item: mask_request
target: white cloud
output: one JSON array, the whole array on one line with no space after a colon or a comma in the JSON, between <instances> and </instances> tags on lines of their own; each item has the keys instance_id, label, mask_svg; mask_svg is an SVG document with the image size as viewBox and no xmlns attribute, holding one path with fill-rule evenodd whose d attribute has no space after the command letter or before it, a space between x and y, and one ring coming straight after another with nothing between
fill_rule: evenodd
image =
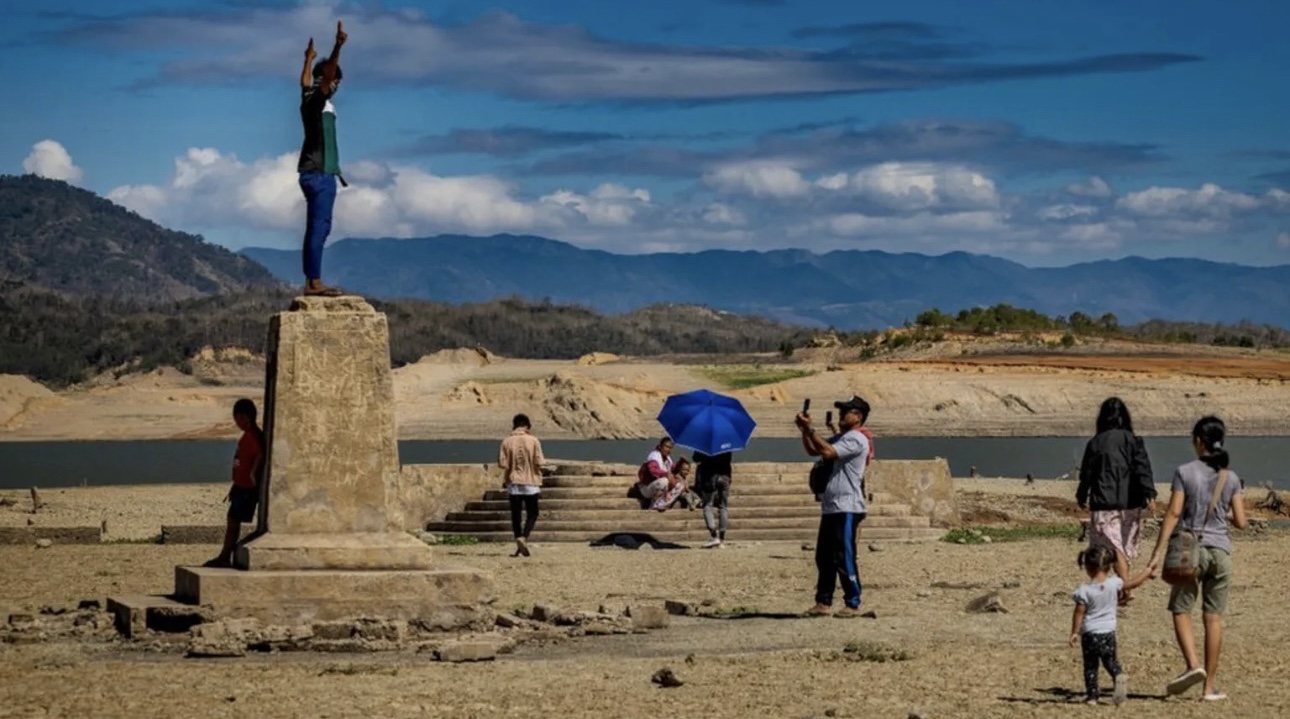
<instances>
[{"instance_id":1,"label":"white cloud","mask_svg":"<svg viewBox=\"0 0 1290 719\"><path fill-rule=\"evenodd\" d=\"M533 200L522 198L512 184L493 176L439 176L415 167L385 165L370 161L358 161L346 166L349 187L338 189L332 236L404 237L451 232L486 234L495 232L556 230L581 225L625 227L652 204L649 191L605 183L585 195L564 189ZM107 193L108 198L160 223L192 230L240 227L298 232L304 227L305 202L298 183L295 152L248 162L212 148L192 148L175 160L172 178L165 184L120 186Z\"/></svg>"},{"instance_id":2,"label":"white cloud","mask_svg":"<svg viewBox=\"0 0 1290 719\"><path fill-rule=\"evenodd\" d=\"M1196 190L1172 187L1153 187L1125 195L1116 202L1118 208L1140 216L1160 218L1184 215L1223 219L1230 218L1232 215L1284 204L1284 199L1278 196L1279 190L1270 191L1262 197L1224 189L1217 184L1206 183Z\"/></svg>"},{"instance_id":3,"label":"white cloud","mask_svg":"<svg viewBox=\"0 0 1290 719\"><path fill-rule=\"evenodd\" d=\"M540 198L540 202L548 203L574 209L583 216L589 224L604 226L625 226L631 224L639 212L649 207L651 198L650 193L643 189L632 190L614 183L606 183L595 188L589 196L562 189Z\"/></svg>"},{"instance_id":4,"label":"white cloud","mask_svg":"<svg viewBox=\"0 0 1290 719\"><path fill-rule=\"evenodd\" d=\"M836 215L821 221L816 225L843 236L937 235L941 234L998 232L1007 229L1005 214L992 211L968 211L944 214L935 214L923 212L907 216L873 216L860 213L847 213Z\"/></svg>"},{"instance_id":5,"label":"white cloud","mask_svg":"<svg viewBox=\"0 0 1290 719\"><path fill-rule=\"evenodd\" d=\"M705 175L704 180L710 187L724 194L748 194L758 198L765 197L783 199L806 196L811 186L797 170L783 163L769 162L746 162L722 166Z\"/></svg>"},{"instance_id":6,"label":"white cloud","mask_svg":"<svg viewBox=\"0 0 1290 719\"><path fill-rule=\"evenodd\" d=\"M708 224L727 225L734 227L741 227L747 225L747 219L743 212L725 203L714 202L706 206L701 213L701 219Z\"/></svg>"},{"instance_id":7,"label":"white cloud","mask_svg":"<svg viewBox=\"0 0 1290 719\"><path fill-rule=\"evenodd\" d=\"M704 176L705 183L719 193L727 195L749 195L755 198L803 199L813 194L823 193L827 196L847 195L860 198L886 210L898 212L915 212L925 210L944 212L998 208L1002 198L991 178L961 166L932 163L887 162L864 168L851 174L843 173L826 175L810 181L787 162L757 161L731 164L719 167Z\"/></svg>"},{"instance_id":8,"label":"white cloud","mask_svg":"<svg viewBox=\"0 0 1290 719\"><path fill-rule=\"evenodd\" d=\"M72 157L62 144L52 139L45 139L34 144L30 153L23 161L22 166L24 172L50 179L78 183L83 177L83 170L74 164Z\"/></svg>"},{"instance_id":9,"label":"white cloud","mask_svg":"<svg viewBox=\"0 0 1290 719\"><path fill-rule=\"evenodd\" d=\"M1044 207L1036 211L1036 218L1047 221L1063 221L1097 214L1097 208L1090 205L1058 204Z\"/></svg>"},{"instance_id":10,"label":"white cloud","mask_svg":"<svg viewBox=\"0 0 1290 719\"><path fill-rule=\"evenodd\" d=\"M1078 197L1095 198L1108 198L1114 195L1114 190L1102 178L1094 176L1081 183L1074 183L1066 187L1066 191L1070 194Z\"/></svg>"},{"instance_id":11,"label":"white cloud","mask_svg":"<svg viewBox=\"0 0 1290 719\"><path fill-rule=\"evenodd\" d=\"M912 211L937 208L952 209L982 209L999 207L1000 196L994 182L983 175L960 166L931 163L911 163L889 162L865 168L849 176L834 175L819 179L816 184L825 189L836 191L848 191L889 209L901 211Z\"/></svg>"}]
</instances>

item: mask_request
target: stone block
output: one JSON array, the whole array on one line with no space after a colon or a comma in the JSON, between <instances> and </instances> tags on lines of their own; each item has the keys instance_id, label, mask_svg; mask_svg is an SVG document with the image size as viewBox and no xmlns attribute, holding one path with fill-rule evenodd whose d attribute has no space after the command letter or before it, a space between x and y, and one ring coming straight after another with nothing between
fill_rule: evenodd
<instances>
[{"instance_id":1,"label":"stone block","mask_svg":"<svg viewBox=\"0 0 1290 719\"><path fill-rule=\"evenodd\" d=\"M388 507L397 496L399 473L387 320L360 297L308 298L296 298L290 311L274 315L270 321L266 369L265 430L268 443L269 480L262 528L270 532L343 534L381 532L397 529Z\"/></svg>"},{"instance_id":2,"label":"stone block","mask_svg":"<svg viewBox=\"0 0 1290 719\"><path fill-rule=\"evenodd\" d=\"M145 633L148 628L148 610L162 607L173 608L177 610L188 610L193 608L175 601L172 597L156 595L118 595L107 598L107 611L113 615L115 628L125 638L135 638Z\"/></svg>"},{"instance_id":3,"label":"stone block","mask_svg":"<svg viewBox=\"0 0 1290 719\"><path fill-rule=\"evenodd\" d=\"M633 605L627 608L627 615L632 619L633 627L639 629L653 629L664 628L669 625L670 618L668 613L664 607L652 605Z\"/></svg>"},{"instance_id":4,"label":"stone block","mask_svg":"<svg viewBox=\"0 0 1290 719\"><path fill-rule=\"evenodd\" d=\"M297 625L332 620L363 617L410 620L433 615L449 607L472 608L492 598L492 575L472 569L441 568L433 570L359 571L329 570L242 571L238 570L176 566L176 595L182 602L211 606L218 616L256 617L266 624Z\"/></svg>"},{"instance_id":5,"label":"stone block","mask_svg":"<svg viewBox=\"0 0 1290 719\"><path fill-rule=\"evenodd\" d=\"M195 627L210 621L212 615L209 609L205 607L170 603L145 607L145 626L152 631L167 633L183 633L188 632Z\"/></svg>"},{"instance_id":6,"label":"stone block","mask_svg":"<svg viewBox=\"0 0 1290 719\"><path fill-rule=\"evenodd\" d=\"M403 532L381 532L360 534L266 534L239 547L237 551L237 566L252 571L269 571L315 569L355 570L377 569L384 570L425 570L433 567L433 550L422 541Z\"/></svg>"},{"instance_id":7,"label":"stone block","mask_svg":"<svg viewBox=\"0 0 1290 719\"><path fill-rule=\"evenodd\" d=\"M929 460L875 460L866 476L866 491L889 494L904 504L908 504L915 515L927 517L933 526L943 527L958 524L959 514L955 499L955 490L947 461L941 457Z\"/></svg>"}]
</instances>

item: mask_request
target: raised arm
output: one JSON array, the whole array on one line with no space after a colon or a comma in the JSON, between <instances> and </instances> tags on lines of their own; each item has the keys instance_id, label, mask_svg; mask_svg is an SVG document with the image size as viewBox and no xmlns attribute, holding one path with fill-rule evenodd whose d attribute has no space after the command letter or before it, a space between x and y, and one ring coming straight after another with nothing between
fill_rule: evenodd
<instances>
[{"instance_id":1,"label":"raised arm","mask_svg":"<svg viewBox=\"0 0 1290 719\"><path fill-rule=\"evenodd\" d=\"M832 445L815 431L811 423L810 416L800 412L795 419L795 423L801 431L803 445L808 455L821 457L828 460L833 460L837 459L837 453Z\"/></svg>"},{"instance_id":2,"label":"raised arm","mask_svg":"<svg viewBox=\"0 0 1290 719\"><path fill-rule=\"evenodd\" d=\"M311 37L307 46L305 53L304 65L301 73L300 82L302 89L309 89L312 85L312 68L316 55L313 43L313 38Z\"/></svg>"},{"instance_id":3,"label":"raised arm","mask_svg":"<svg viewBox=\"0 0 1290 719\"><path fill-rule=\"evenodd\" d=\"M334 47L323 68L322 86L324 94L330 94L332 85L336 78L340 55L342 46L347 41L347 35L343 30L343 23L338 21Z\"/></svg>"}]
</instances>

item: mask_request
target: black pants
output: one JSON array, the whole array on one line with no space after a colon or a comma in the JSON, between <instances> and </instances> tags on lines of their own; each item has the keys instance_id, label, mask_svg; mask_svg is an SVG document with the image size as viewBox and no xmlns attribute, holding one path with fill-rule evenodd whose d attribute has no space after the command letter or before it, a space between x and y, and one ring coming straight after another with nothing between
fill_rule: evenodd
<instances>
[{"instance_id":1,"label":"black pants","mask_svg":"<svg viewBox=\"0 0 1290 719\"><path fill-rule=\"evenodd\" d=\"M531 495L510 495L509 500L513 533L516 538L528 538L533 530L539 511L539 495L533 494ZM522 524L521 517L522 511L526 516Z\"/></svg>"},{"instance_id":2,"label":"black pants","mask_svg":"<svg viewBox=\"0 0 1290 719\"><path fill-rule=\"evenodd\" d=\"M815 559L818 572L816 603L827 606L831 605L837 582L841 581L845 605L854 608L860 606L862 589L859 577L856 547L859 525L867 515L859 513L822 514L817 538Z\"/></svg>"},{"instance_id":3,"label":"black pants","mask_svg":"<svg viewBox=\"0 0 1290 719\"><path fill-rule=\"evenodd\" d=\"M1081 642L1086 693L1089 699L1097 699L1099 695L1098 680L1099 662L1104 666L1113 679L1122 673L1122 669L1118 662L1116 636L1112 631L1107 633L1085 633L1081 635Z\"/></svg>"}]
</instances>

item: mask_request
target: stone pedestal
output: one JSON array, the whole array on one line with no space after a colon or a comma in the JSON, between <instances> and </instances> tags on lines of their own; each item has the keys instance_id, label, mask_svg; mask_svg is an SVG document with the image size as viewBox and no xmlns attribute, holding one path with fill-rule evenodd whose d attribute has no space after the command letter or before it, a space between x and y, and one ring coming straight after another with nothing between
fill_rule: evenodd
<instances>
[{"instance_id":1,"label":"stone pedestal","mask_svg":"<svg viewBox=\"0 0 1290 719\"><path fill-rule=\"evenodd\" d=\"M256 533L236 551L235 569L176 568L176 598L186 603L209 605L220 615L256 616L265 621L295 621L365 615L408 619L477 605L487 599L492 585L488 575L471 569L436 566L432 548L401 530L397 506L400 476L386 317L359 297L301 298L271 319L266 350L266 383L262 414L267 445L267 472Z\"/></svg>"}]
</instances>

